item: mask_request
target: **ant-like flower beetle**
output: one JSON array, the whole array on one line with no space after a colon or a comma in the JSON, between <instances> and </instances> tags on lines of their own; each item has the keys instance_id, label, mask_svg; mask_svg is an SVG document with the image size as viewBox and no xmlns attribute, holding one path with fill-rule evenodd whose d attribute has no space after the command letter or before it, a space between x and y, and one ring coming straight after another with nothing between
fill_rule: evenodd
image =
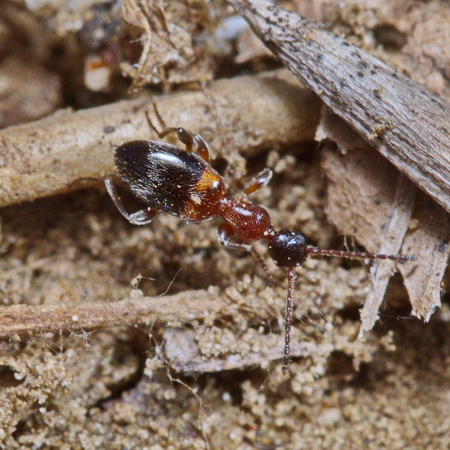
<instances>
[{"instance_id":1,"label":"ant-like flower beetle","mask_svg":"<svg viewBox=\"0 0 450 450\"><path fill-rule=\"evenodd\" d=\"M161 138L175 132L180 140L186 147L186 151L165 142L139 140L124 143L115 149L114 158L119 177L127 183L133 193L149 207L130 214L126 211L115 189L111 177L106 177L104 181L107 190L118 210L131 224L142 225L150 223L160 211L172 214L184 220L202 222L217 215L223 220L218 230L220 244L230 249L240 249L253 252L253 243L260 240L267 241L269 255L278 266L287 268L287 276L288 284L285 317L285 342L282 369L284 373L288 370L290 358L290 337L295 268L303 263L308 256L326 256L359 259L388 259L398 261L409 261L415 257L403 255L390 255L361 252L331 250L312 247L306 245L304 236L297 232L286 230L277 231L273 228L269 213L262 207L247 201L245 197L266 185L272 177L271 169L264 169L245 186L242 197L232 198L227 192L224 180L210 165L209 147L202 137L183 128L169 128L160 133Z\"/></svg>"}]
</instances>

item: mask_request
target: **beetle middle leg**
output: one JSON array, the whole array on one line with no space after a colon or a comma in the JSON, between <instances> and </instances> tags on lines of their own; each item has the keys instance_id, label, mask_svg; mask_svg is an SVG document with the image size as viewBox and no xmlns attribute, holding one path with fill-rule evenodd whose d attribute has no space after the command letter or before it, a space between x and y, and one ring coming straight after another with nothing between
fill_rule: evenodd
<instances>
[{"instance_id":1,"label":"beetle middle leg","mask_svg":"<svg viewBox=\"0 0 450 450\"><path fill-rule=\"evenodd\" d=\"M235 235L230 224L224 222L219 225L218 231L219 239L219 243L223 246L229 249L239 250L243 250L251 252L263 269L267 276L271 285L275 285L272 277L264 260L253 245L242 242L234 242L231 240Z\"/></svg>"},{"instance_id":2,"label":"beetle middle leg","mask_svg":"<svg viewBox=\"0 0 450 450\"><path fill-rule=\"evenodd\" d=\"M131 223L135 225L145 225L149 223L154 219L158 212L156 208L149 207L131 214L126 211L120 198L116 190L111 177L105 177L104 180L105 186L107 191L120 213Z\"/></svg>"}]
</instances>

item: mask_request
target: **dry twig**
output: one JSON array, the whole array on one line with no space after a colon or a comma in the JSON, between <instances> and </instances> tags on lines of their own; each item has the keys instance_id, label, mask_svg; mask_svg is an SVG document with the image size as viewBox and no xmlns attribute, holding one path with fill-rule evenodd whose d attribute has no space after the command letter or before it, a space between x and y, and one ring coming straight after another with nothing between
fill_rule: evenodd
<instances>
[{"instance_id":1,"label":"dry twig","mask_svg":"<svg viewBox=\"0 0 450 450\"><path fill-rule=\"evenodd\" d=\"M302 88L294 77L285 70L256 77L244 77L213 82L206 91L190 92L126 101L77 112L58 112L47 118L28 124L11 127L0 131L0 206L31 200L65 190L74 180L90 177L100 177L112 171L111 147L133 139L157 139L155 132L149 128L146 117L147 112L159 126L181 126L201 134L209 141L213 150L220 150L226 135L233 135L234 150L252 149L312 140L318 122L320 103L315 95ZM159 123L155 107L165 124ZM220 124L218 131L217 118Z\"/></svg>"},{"instance_id":2,"label":"dry twig","mask_svg":"<svg viewBox=\"0 0 450 450\"><path fill-rule=\"evenodd\" d=\"M209 314L216 314L227 310L227 303L219 299L217 295L204 291L186 291L178 295L152 298L147 297L129 298L116 302L100 302L62 303L51 305L30 306L26 305L16 305L5 308L0 308L0 339L16 339L24 337L37 336L47 332L85 332L95 329L120 325L147 325L159 322L182 323L204 318Z\"/></svg>"}]
</instances>

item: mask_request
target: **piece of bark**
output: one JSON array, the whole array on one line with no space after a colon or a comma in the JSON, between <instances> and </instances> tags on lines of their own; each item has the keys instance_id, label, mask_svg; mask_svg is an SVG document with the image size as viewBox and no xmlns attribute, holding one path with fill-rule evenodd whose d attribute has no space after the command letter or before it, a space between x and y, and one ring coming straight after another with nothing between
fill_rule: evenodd
<instances>
[{"instance_id":1,"label":"piece of bark","mask_svg":"<svg viewBox=\"0 0 450 450\"><path fill-rule=\"evenodd\" d=\"M328 179L327 204L327 216L338 228L341 233L348 236L353 236L371 252L379 252L386 239L386 220L395 199L399 173L386 159L381 156L367 143L362 139L336 115L325 112L316 136L319 140L326 139L334 141L341 153L325 149L322 153L322 167ZM401 238L402 240L406 230L408 222L406 221ZM391 248L395 254L400 248L401 243L395 248Z\"/></svg>"},{"instance_id":2,"label":"piece of bark","mask_svg":"<svg viewBox=\"0 0 450 450\"><path fill-rule=\"evenodd\" d=\"M31 200L63 191L76 180L90 177L99 178L113 171L112 147L129 140L142 139L150 140L157 139L157 135L147 122L147 113L160 132L166 126L184 127L200 134L209 141L214 156L218 152L226 156L222 147L227 136L231 136L232 150L250 154L261 148L312 140L319 117L320 103L317 96L301 87L296 79L287 70L256 76L249 76L213 82L206 90L131 100L76 112L64 111L32 123L11 127L0 131L0 206Z\"/></svg>"},{"instance_id":3,"label":"piece of bark","mask_svg":"<svg viewBox=\"0 0 450 450\"><path fill-rule=\"evenodd\" d=\"M326 31L318 24L312 23L296 14L283 10L268 0L229 0L230 4L249 22L255 32L263 41L298 77L305 86L316 92L327 105L353 127L365 139L369 141L384 156L448 211L450 210L450 104L423 86L376 58L349 43L342 38Z\"/></svg>"}]
</instances>

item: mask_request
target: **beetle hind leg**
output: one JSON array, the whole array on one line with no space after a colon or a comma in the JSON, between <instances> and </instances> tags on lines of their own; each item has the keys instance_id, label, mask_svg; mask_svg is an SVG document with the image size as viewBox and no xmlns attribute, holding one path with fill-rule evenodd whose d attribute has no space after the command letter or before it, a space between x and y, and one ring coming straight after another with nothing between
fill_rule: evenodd
<instances>
[{"instance_id":1,"label":"beetle hind leg","mask_svg":"<svg viewBox=\"0 0 450 450\"><path fill-rule=\"evenodd\" d=\"M172 127L164 130L158 135L162 138L173 132L176 132L179 140L186 146L186 150L189 152L195 151L205 162L210 163L209 147L205 140L199 135L191 132L181 127Z\"/></svg>"},{"instance_id":2,"label":"beetle hind leg","mask_svg":"<svg viewBox=\"0 0 450 450\"><path fill-rule=\"evenodd\" d=\"M154 219L158 212L156 208L149 207L145 209L129 214L125 209L121 200L115 188L111 177L105 177L104 180L105 186L107 191L120 213L131 223L135 225L145 225L149 223Z\"/></svg>"}]
</instances>

